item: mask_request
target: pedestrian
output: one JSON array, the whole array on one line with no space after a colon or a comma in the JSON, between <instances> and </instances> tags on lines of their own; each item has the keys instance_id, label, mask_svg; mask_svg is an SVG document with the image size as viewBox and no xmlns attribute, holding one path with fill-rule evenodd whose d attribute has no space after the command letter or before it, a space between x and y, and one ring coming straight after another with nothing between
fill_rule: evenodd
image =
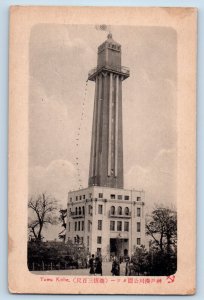
<instances>
[{"instance_id":1,"label":"pedestrian","mask_svg":"<svg viewBox=\"0 0 204 300\"><path fill-rule=\"evenodd\" d=\"M89 259L90 273L91 275L95 275L95 261L94 254L92 254L92 256L90 260Z\"/></svg>"},{"instance_id":2,"label":"pedestrian","mask_svg":"<svg viewBox=\"0 0 204 300\"><path fill-rule=\"evenodd\" d=\"M100 274L102 277L102 262L100 258L98 257L96 257L95 264L96 268L95 266L95 274Z\"/></svg>"},{"instance_id":3,"label":"pedestrian","mask_svg":"<svg viewBox=\"0 0 204 300\"><path fill-rule=\"evenodd\" d=\"M126 276L131 275L130 261L130 258L128 257L127 256L126 261L125 275Z\"/></svg>"},{"instance_id":4,"label":"pedestrian","mask_svg":"<svg viewBox=\"0 0 204 300\"><path fill-rule=\"evenodd\" d=\"M86 268L89 268L89 255L87 255L86 260Z\"/></svg>"},{"instance_id":5,"label":"pedestrian","mask_svg":"<svg viewBox=\"0 0 204 300\"><path fill-rule=\"evenodd\" d=\"M112 271L111 269L112 276L120 276L120 264L118 258L114 256L112 266Z\"/></svg>"}]
</instances>

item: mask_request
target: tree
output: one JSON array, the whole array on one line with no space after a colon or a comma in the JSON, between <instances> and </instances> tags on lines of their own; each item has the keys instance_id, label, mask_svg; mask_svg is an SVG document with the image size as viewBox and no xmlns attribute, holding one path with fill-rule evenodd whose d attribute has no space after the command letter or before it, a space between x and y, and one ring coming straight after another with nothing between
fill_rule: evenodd
<instances>
[{"instance_id":1,"label":"tree","mask_svg":"<svg viewBox=\"0 0 204 300\"><path fill-rule=\"evenodd\" d=\"M177 212L168 208L156 208L149 217L146 223L146 234L150 236L152 239L150 242L150 250L149 252L151 260L151 264L150 271L151 275L166 275L175 274L177 267Z\"/></svg>"},{"instance_id":2,"label":"tree","mask_svg":"<svg viewBox=\"0 0 204 300\"><path fill-rule=\"evenodd\" d=\"M59 220L61 224L62 222L61 227L62 225L63 229L59 234L58 236L59 238L60 239L64 241L65 241L66 237L66 231L67 215L67 209L60 209L60 215Z\"/></svg>"},{"instance_id":3,"label":"tree","mask_svg":"<svg viewBox=\"0 0 204 300\"><path fill-rule=\"evenodd\" d=\"M176 211L174 211L168 208L156 208L149 217L149 218L146 223L146 234L152 237L153 238L153 242L159 249L162 252L166 251L169 252L172 250L172 247L176 248L177 238L177 215Z\"/></svg>"},{"instance_id":4,"label":"tree","mask_svg":"<svg viewBox=\"0 0 204 300\"><path fill-rule=\"evenodd\" d=\"M136 247L135 251L131 259L133 266L134 273L138 275L143 274L148 271L149 264L148 255L148 251L146 250L144 245L139 246L141 247Z\"/></svg>"},{"instance_id":5,"label":"tree","mask_svg":"<svg viewBox=\"0 0 204 300\"><path fill-rule=\"evenodd\" d=\"M31 196L28 203L28 207L31 211L32 213L29 219L28 226L30 236L36 241L40 242L43 239L42 232L43 227L50 224L57 224L57 218L55 212L57 211L58 207L58 203L56 199L45 193L42 193L35 197L36 196Z\"/></svg>"}]
</instances>

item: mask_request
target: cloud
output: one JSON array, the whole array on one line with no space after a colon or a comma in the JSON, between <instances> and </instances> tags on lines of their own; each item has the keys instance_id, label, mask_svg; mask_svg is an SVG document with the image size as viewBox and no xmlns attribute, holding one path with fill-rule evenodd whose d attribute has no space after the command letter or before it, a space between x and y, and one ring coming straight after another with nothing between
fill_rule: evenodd
<instances>
[{"instance_id":1,"label":"cloud","mask_svg":"<svg viewBox=\"0 0 204 300\"><path fill-rule=\"evenodd\" d=\"M92 49L90 47L83 39L78 37L79 36L74 36L70 34L69 26L63 25L59 25L55 24L54 26L49 24L38 24L32 28L30 42L31 42L30 46L32 47L34 45L36 49L37 49L42 52L47 50L48 49L52 50L62 48L75 48L81 51L85 52L92 53Z\"/></svg>"},{"instance_id":2,"label":"cloud","mask_svg":"<svg viewBox=\"0 0 204 300\"><path fill-rule=\"evenodd\" d=\"M73 162L74 160L74 152L75 134L78 123L78 117L74 112L72 105L72 101L68 101L67 105L61 101L59 97L55 95L48 97L46 93L39 82L32 77L31 83L32 87L31 90L29 112L29 127L30 131L29 138L29 161L30 165L41 165L46 166L52 161L58 159L67 159Z\"/></svg>"},{"instance_id":3,"label":"cloud","mask_svg":"<svg viewBox=\"0 0 204 300\"><path fill-rule=\"evenodd\" d=\"M74 165L70 161L59 159L60 160L55 160L50 163L47 167L41 166L34 166L29 169L29 196L35 196L45 191L49 195L50 195L56 198L59 202L59 207L63 208L67 208L67 200L68 192L73 189L78 189L79 187L77 183L77 173ZM63 229L60 224L56 225L50 225L43 229L43 235L46 240L52 240L58 237L59 232ZM31 213L32 218L34 217Z\"/></svg>"},{"instance_id":4,"label":"cloud","mask_svg":"<svg viewBox=\"0 0 204 300\"><path fill-rule=\"evenodd\" d=\"M146 199L146 208L151 209L156 203L160 204L161 203L168 206L173 204L176 205L176 153L175 149L167 150L169 149L161 149L157 154L152 162L145 168L138 165L132 166L126 174L125 179L126 187L140 189L145 191Z\"/></svg>"},{"instance_id":5,"label":"cloud","mask_svg":"<svg viewBox=\"0 0 204 300\"><path fill-rule=\"evenodd\" d=\"M45 192L55 197L59 200L60 204L64 207L66 207L67 199L67 195L70 189L77 189L76 179L76 175L77 177L75 166L70 162L66 160L58 159L60 160L55 160L50 163L47 167L39 166L35 166L29 169L29 195Z\"/></svg>"}]
</instances>

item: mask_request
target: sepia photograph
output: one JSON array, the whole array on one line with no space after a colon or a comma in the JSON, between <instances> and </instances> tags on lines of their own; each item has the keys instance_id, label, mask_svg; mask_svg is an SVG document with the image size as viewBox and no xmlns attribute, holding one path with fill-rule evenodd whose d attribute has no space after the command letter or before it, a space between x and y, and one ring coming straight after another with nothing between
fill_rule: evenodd
<instances>
[{"instance_id":1,"label":"sepia photograph","mask_svg":"<svg viewBox=\"0 0 204 300\"><path fill-rule=\"evenodd\" d=\"M111 275L170 275L175 273L177 260L176 166L177 140L176 130L177 36L174 29L162 27L111 26L103 24L94 26L78 25L38 25L32 27L29 44L29 156L28 237L28 269L36 273L50 270L50 274Z\"/></svg>"},{"instance_id":2,"label":"sepia photograph","mask_svg":"<svg viewBox=\"0 0 204 300\"><path fill-rule=\"evenodd\" d=\"M11 292L33 293L132 294L195 294L195 73L196 51L196 11L192 8L129 8L47 7L14 7L11 9L10 68L9 195L9 242L11 246L9 256L9 284ZM25 284L16 276L20 266Z\"/></svg>"}]
</instances>

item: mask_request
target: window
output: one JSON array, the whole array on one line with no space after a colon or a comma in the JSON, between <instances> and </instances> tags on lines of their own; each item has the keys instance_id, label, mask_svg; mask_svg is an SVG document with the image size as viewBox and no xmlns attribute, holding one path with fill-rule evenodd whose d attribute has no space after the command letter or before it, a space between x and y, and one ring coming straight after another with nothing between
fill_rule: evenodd
<instances>
[{"instance_id":1,"label":"window","mask_svg":"<svg viewBox=\"0 0 204 300\"><path fill-rule=\"evenodd\" d=\"M117 221L117 231L122 231L122 221Z\"/></svg>"},{"instance_id":2,"label":"window","mask_svg":"<svg viewBox=\"0 0 204 300\"><path fill-rule=\"evenodd\" d=\"M137 232L140 232L141 230L141 223L139 222L137 222Z\"/></svg>"},{"instance_id":3,"label":"window","mask_svg":"<svg viewBox=\"0 0 204 300\"><path fill-rule=\"evenodd\" d=\"M141 208L137 208L137 217L140 217L141 215Z\"/></svg>"},{"instance_id":4,"label":"window","mask_svg":"<svg viewBox=\"0 0 204 300\"><path fill-rule=\"evenodd\" d=\"M97 238L97 243L100 244L102 243L102 238L103 237L99 236Z\"/></svg>"},{"instance_id":5,"label":"window","mask_svg":"<svg viewBox=\"0 0 204 300\"><path fill-rule=\"evenodd\" d=\"M127 231L128 233L129 229L129 222L124 222L124 231Z\"/></svg>"},{"instance_id":6,"label":"window","mask_svg":"<svg viewBox=\"0 0 204 300\"><path fill-rule=\"evenodd\" d=\"M141 197L137 197L137 201L141 201Z\"/></svg>"},{"instance_id":7,"label":"window","mask_svg":"<svg viewBox=\"0 0 204 300\"><path fill-rule=\"evenodd\" d=\"M80 201L82 198L81 194L79 197Z\"/></svg>"},{"instance_id":8,"label":"window","mask_svg":"<svg viewBox=\"0 0 204 300\"><path fill-rule=\"evenodd\" d=\"M90 204L88 207L89 214L93 213L92 212L92 206Z\"/></svg>"},{"instance_id":9,"label":"window","mask_svg":"<svg viewBox=\"0 0 204 300\"><path fill-rule=\"evenodd\" d=\"M102 214L103 212L103 205L98 205L98 214Z\"/></svg>"},{"instance_id":10,"label":"window","mask_svg":"<svg viewBox=\"0 0 204 300\"><path fill-rule=\"evenodd\" d=\"M102 220L98 220L98 230L102 230Z\"/></svg>"},{"instance_id":11,"label":"window","mask_svg":"<svg viewBox=\"0 0 204 300\"><path fill-rule=\"evenodd\" d=\"M83 195L83 199L85 199L85 195Z\"/></svg>"},{"instance_id":12,"label":"window","mask_svg":"<svg viewBox=\"0 0 204 300\"><path fill-rule=\"evenodd\" d=\"M115 221L110 221L110 229L111 231L115 231Z\"/></svg>"},{"instance_id":13,"label":"window","mask_svg":"<svg viewBox=\"0 0 204 300\"><path fill-rule=\"evenodd\" d=\"M85 215L85 207L83 205L82 210L82 214Z\"/></svg>"},{"instance_id":14,"label":"window","mask_svg":"<svg viewBox=\"0 0 204 300\"><path fill-rule=\"evenodd\" d=\"M87 236L87 248L89 245L89 236Z\"/></svg>"},{"instance_id":15,"label":"window","mask_svg":"<svg viewBox=\"0 0 204 300\"><path fill-rule=\"evenodd\" d=\"M79 215L81 215L81 207L79 207Z\"/></svg>"},{"instance_id":16,"label":"window","mask_svg":"<svg viewBox=\"0 0 204 300\"><path fill-rule=\"evenodd\" d=\"M68 227L69 225L68 229L70 232L70 226L71 228L70 223L69 221L69 223Z\"/></svg>"},{"instance_id":17,"label":"window","mask_svg":"<svg viewBox=\"0 0 204 300\"><path fill-rule=\"evenodd\" d=\"M84 228L84 221L82 221L82 227L81 229L83 232Z\"/></svg>"},{"instance_id":18,"label":"window","mask_svg":"<svg viewBox=\"0 0 204 300\"><path fill-rule=\"evenodd\" d=\"M78 213L78 209L79 208L75 207L75 212L76 216Z\"/></svg>"},{"instance_id":19,"label":"window","mask_svg":"<svg viewBox=\"0 0 204 300\"><path fill-rule=\"evenodd\" d=\"M111 194L110 197L111 195L111 199L115 199L115 194Z\"/></svg>"},{"instance_id":20,"label":"window","mask_svg":"<svg viewBox=\"0 0 204 300\"><path fill-rule=\"evenodd\" d=\"M125 195L124 199L127 200L129 200L129 196L127 195Z\"/></svg>"},{"instance_id":21,"label":"window","mask_svg":"<svg viewBox=\"0 0 204 300\"><path fill-rule=\"evenodd\" d=\"M100 255L101 253L101 248L97 248L97 255Z\"/></svg>"},{"instance_id":22,"label":"window","mask_svg":"<svg viewBox=\"0 0 204 300\"><path fill-rule=\"evenodd\" d=\"M76 202L78 200L78 196L76 196Z\"/></svg>"},{"instance_id":23,"label":"window","mask_svg":"<svg viewBox=\"0 0 204 300\"><path fill-rule=\"evenodd\" d=\"M122 200L122 195L118 195L118 200Z\"/></svg>"},{"instance_id":24,"label":"window","mask_svg":"<svg viewBox=\"0 0 204 300\"><path fill-rule=\"evenodd\" d=\"M98 197L99 195L99 198L103 198L103 193L99 193Z\"/></svg>"},{"instance_id":25,"label":"window","mask_svg":"<svg viewBox=\"0 0 204 300\"><path fill-rule=\"evenodd\" d=\"M129 208L127 207L125 207L125 215L129 215Z\"/></svg>"},{"instance_id":26,"label":"window","mask_svg":"<svg viewBox=\"0 0 204 300\"><path fill-rule=\"evenodd\" d=\"M111 215L115 215L115 207L113 206L111 206Z\"/></svg>"},{"instance_id":27,"label":"window","mask_svg":"<svg viewBox=\"0 0 204 300\"><path fill-rule=\"evenodd\" d=\"M80 231L80 221L78 221L78 231Z\"/></svg>"},{"instance_id":28,"label":"window","mask_svg":"<svg viewBox=\"0 0 204 300\"><path fill-rule=\"evenodd\" d=\"M137 238L137 245L141 245L141 239L139 238Z\"/></svg>"},{"instance_id":29,"label":"window","mask_svg":"<svg viewBox=\"0 0 204 300\"><path fill-rule=\"evenodd\" d=\"M120 205L118 208L118 215L122 215L122 207Z\"/></svg>"},{"instance_id":30,"label":"window","mask_svg":"<svg viewBox=\"0 0 204 300\"><path fill-rule=\"evenodd\" d=\"M72 202L72 197L70 197L70 202Z\"/></svg>"},{"instance_id":31,"label":"window","mask_svg":"<svg viewBox=\"0 0 204 300\"><path fill-rule=\"evenodd\" d=\"M77 222L75 222L75 231L77 231Z\"/></svg>"},{"instance_id":32,"label":"window","mask_svg":"<svg viewBox=\"0 0 204 300\"><path fill-rule=\"evenodd\" d=\"M89 219L88 221L88 232L90 232L91 228L91 223Z\"/></svg>"}]
</instances>

